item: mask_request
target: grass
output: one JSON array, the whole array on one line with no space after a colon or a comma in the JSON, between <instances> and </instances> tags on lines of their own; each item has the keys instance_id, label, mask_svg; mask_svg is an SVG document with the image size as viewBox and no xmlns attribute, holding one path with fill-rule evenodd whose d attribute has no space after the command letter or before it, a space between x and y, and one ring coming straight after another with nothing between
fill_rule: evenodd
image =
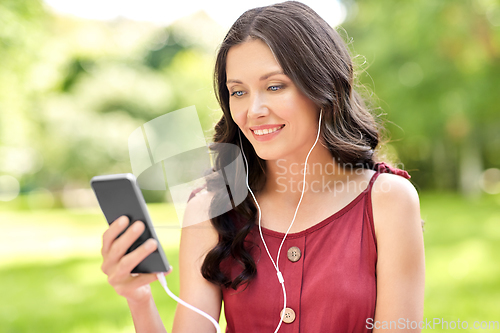
<instances>
[{"instance_id":1,"label":"grass","mask_svg":"<svg viewBox=\"0 0 500 333\"><path fill-rule=\"evenodd\" d=\"M105 275L100 271L100 236L107 226L98 210L34 210L0 210L0 298L0 331L8 333L36 332L97 333L133 332L133 325L126 302L107 283ZM485 196L475 201L469 201L455 194L443 193L421 193L422 218L426 221L424 236L426 247L426 288L424 317L431 321L436 317L448 321L468 321L470 332L473 321L500 321L500 218L500 198L496 196ZM177 252L180 233L173 208L166 205L149 205L162 244L172 265L177 268ZM176 305L155 281L152 287L157 306L167 330L171 329ZM175 269L168 278L169 286L174 293L178 294L178 273ZM435 327L441 332L441 324Z\"/></svg>"},{"instance_id":2,"label":"grass","mask_svg":"<svg viewBox=\"0 0 500 333\"><path fill-rule=\"evenodd\" d=\"M0 302L0 332L11 333L31 332L70 333L100 332L113 333L134 331L133 324L125 299L117 295L100 269L102 260L100 256L101 236L107 227L104 218L98 209L88 210L17 210L1 211L0 227L3 231L0 235L0 293L3 302ZM159 239L174 270L167 278L169 287L177 296L179 292L178 260L178 249L180 230L173 207L165 205L151 204L149 208ZM176 304L165 292L157 281L151 285L159 312L168 331L171 331Z\"/></svg>"},{"instance_id":3,"label":"grass","mask_svg":"<svg viewBox=\"0 0 500 333\"><path fill-rule=\"evenodd\" d=\"M466 320L471 328L474 321L500 321L500 200L498 196L486 196L476 201L469 201L452 194L426 194L421 196L422 217L426 222L424 237L426 246L426 292L424 317L429 319L438 318L448 321Z\"/></svg>"}]
</instances>

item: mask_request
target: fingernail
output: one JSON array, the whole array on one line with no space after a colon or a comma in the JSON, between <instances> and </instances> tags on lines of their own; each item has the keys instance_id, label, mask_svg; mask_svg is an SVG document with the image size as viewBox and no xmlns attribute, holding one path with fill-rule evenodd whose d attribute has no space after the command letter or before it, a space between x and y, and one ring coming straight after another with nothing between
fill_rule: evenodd
<instances>
[{"instance_id":1,"label":"fingernail","mask_svg":"<svg viewBox=\"0 0 500 333\"><path fill-rule=\"evenodd\" d=\"M156 241L153 239L151 238L146 241L144 246L146 250L150 250L154 248L156 244Z\"/></svg>"}]
</instances>

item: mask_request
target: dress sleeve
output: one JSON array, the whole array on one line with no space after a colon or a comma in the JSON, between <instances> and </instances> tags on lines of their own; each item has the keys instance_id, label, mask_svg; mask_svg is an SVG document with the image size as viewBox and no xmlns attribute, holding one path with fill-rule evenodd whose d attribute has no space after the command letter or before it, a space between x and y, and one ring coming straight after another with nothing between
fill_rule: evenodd
<instances>
[{"instance_id":1,"label":"dress sleeve","mask_svg":"<svg viewBox=\"0 0 500 333\"><path fill-rule=\"evenodd\" d=\"M407 171L393 167L390 166L384 162L375 163L374 170L379 172L382 173L389 173L398 175L403 177L407 179L410 179L411 177L408 173Z\"/></svg>"}]
</instances>

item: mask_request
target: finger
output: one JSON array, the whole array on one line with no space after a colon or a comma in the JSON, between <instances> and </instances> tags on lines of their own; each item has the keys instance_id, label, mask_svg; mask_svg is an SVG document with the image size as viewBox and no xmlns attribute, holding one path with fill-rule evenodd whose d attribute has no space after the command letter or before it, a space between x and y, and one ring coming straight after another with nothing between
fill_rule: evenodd
<instances>
[{"instance_id":1,"label":"finger","mask_svg":"<svg viewBox=\"0 0 500 333\"><path fill-rule=\"evenodd\" d=\"M128 274L143 260L149 255L157 249L157 243L155 239L151 238L146 241L146 242L130 253L126 255L120 260L119 274Z\"/></svg>"},{"instance_id":2,"label":"finger","mask_svg":"<svg viewBox=\"0 0 500 333\"><path fill-rule=\"evenodd\" d=\"M157 280L157 275L153 273L149 274L140 274L139 276L135 277L131 277L131 280L129 285L131 289L136 289L143 286L151 283Z\"/></svg>"},{"instance_id":3,"label":"finger","mask_svg":"<svg viewBox=\"0 0 500 333\"><path fill-rule=\"evenodd\" d=\"M144 223L140 221L136 221L115 241L112 243L111 248L108 254L110 260L115 261L119 261L121 257L123 257L132 244L141 236L145 229Z\"/></svg>"},{"instance_id":4,"label":"finger","mask_svg":"<svg viewBox=\"0 0 500 333\"><path fill-rule=\"evenodd\" d=\"M113 285L116 292L120 295L126 297L132 291L149 284L157 280L156 274L140 274L139 276L133 277L130 275L124 279L121 279L118 284Z\"/></svg>"},{"instance_id":5,"label":"finger","mask_svg":"<svg viewBox=\"0 0 500 333\"><path fill-rule=\"evenodd\" d=\"M127 216L121 216L111 223L108 229L103 233L101 253L103 256L108 253L111 246L114 241L118 236L129 224L129 220Z\"/></svg>"}]
</instances>

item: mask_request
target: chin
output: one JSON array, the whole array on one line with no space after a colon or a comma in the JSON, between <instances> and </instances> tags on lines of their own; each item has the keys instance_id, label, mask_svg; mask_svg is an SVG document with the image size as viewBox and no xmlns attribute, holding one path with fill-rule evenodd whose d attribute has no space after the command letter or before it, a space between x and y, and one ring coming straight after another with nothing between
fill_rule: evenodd
<instances>
[{"instance_id":1,"label":"chin","mask_svg":"<svg viewBox=\"0 0 500 333\"><path fill-rule=\"evenodd\" d=\"M274 148L276 149L264 149L256 150L256 154L263 160L270 161L277 160L283 158L282 150Z\"/></svg>"}]
</instances>

